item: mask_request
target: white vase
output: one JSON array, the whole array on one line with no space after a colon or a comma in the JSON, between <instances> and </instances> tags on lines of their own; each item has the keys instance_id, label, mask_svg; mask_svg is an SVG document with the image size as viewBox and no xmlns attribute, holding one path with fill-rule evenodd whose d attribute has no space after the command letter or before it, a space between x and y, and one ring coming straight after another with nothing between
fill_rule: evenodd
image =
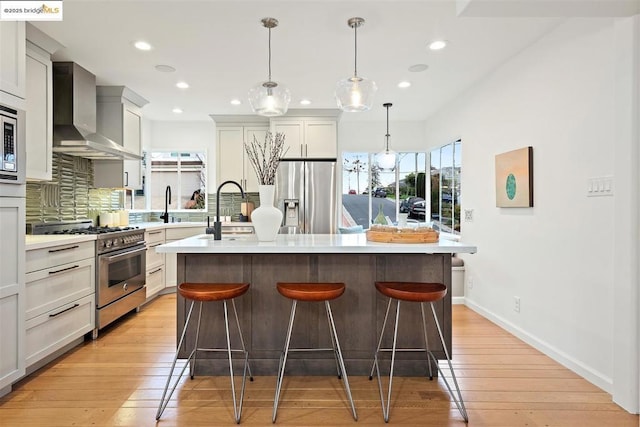
<instances>
[{"instance_id":1,"label":"white vase","mask_svg":"<svg viewBox=\"0 0 640 427\"><path fill-rule=\"evenodd\" d=\"M281 211L274 206L274 201L275 185L259 185L260 206L251 213L251 218L258 241L265 242L270 242L275 240L281 225L283 215Z\"/></svg>"}]
</instances>

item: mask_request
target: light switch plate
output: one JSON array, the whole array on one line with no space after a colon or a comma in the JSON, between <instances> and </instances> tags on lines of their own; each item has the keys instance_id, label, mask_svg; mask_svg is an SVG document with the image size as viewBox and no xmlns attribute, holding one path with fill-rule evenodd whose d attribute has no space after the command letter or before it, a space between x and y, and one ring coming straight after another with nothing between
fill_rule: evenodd
<instances>
[{"instance_id":1,"label":"light switch plate","mask_svg":"<svg viewBox=\"0 0 640 427\"><path fill-rule=\"evenodd\" d=\"M587 183L587 197L612 196L614 195L614 179L612 175L608 175L606 176L594 177L588 178Z\"/></svg>"}]
</instances>

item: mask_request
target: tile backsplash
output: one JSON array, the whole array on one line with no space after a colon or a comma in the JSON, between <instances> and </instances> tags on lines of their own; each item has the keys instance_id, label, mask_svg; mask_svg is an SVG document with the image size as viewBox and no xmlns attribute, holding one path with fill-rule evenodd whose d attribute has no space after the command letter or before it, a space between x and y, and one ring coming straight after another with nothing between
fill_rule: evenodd
<instances>
[{"instance_id":1,"label":"tile backsplash","mask_svg":"<svg viewBox=\"0 0 640 427\"><path fill-rule=\"evenodd\" d=\"M90 160L58 153L53 153L52 181L42 182L28 182L26 188L26 223L31 223L78 220L83 219L91 219L96 221L100 211L116 211L125 207L124 194L123 189L93 188L93 165ZM207 211L191 211L187 210L170 213L176 220L197 222L206 221L208 215L214 221L216 209L216 193L210 193L207 198L208 202ZM221 215L230 215L233 221L239 221L238 215L241 211L241 204L243 200L238 193L221 193ZM131 212L130 217L130 222L159 221L160 211L150 212ZM260 205L258 193L248 193L248 199L254 203L256 208Z\"/></svg>"}]
</instances>

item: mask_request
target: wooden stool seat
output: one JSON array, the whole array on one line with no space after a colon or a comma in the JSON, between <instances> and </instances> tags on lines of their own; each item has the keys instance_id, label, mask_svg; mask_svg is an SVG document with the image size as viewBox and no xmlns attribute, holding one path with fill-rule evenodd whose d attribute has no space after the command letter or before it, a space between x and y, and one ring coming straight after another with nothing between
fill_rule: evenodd
<instances>
[{"instance_id":1,"label":"wooden stool seat","mask_svg":"<svg viewBox=\"0 0 640 427\"><path fill-rule=\"evenodd\" d=\"M248 291L250 284L248 283L190 283L181 283L178 287L179 294L186 299L194 301L222 301L236 298L243 295Z\"/></svg>"},{"instance_id":2,"label":"wooden stool seat","mask_svg":"<svg viewBox=\"0 0 640 427\"><path fill-rule=\"evenodd\" d=\"M341 296L345 290L345 283L291 283L277 282L277 289L280 294L288 298L300 301L326 301L335 299Z\"/></svg>"},{"instance_id":3,"label":"wooden stool seat","mask_svg":"<svg viewBox=\"0 0 640 427\"><path fill-rule=\"evenodd\" d=\"M447 289L445 285L440 283L406 282L375 282L376 289L384 295L391 298L404 301L417 302L433 302L444 298L447 293Z\"/></svg>"}]
</instances>

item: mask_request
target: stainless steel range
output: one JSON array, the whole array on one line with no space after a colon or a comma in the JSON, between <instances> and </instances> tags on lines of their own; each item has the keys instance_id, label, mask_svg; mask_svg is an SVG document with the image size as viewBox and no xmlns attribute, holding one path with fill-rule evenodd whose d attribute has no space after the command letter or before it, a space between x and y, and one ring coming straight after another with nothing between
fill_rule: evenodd
<instances>
[{"instance_id":1,"label":"stainless steel range","mask_svg":"<svg viewBox=\"0 0 640 427\"><path fill-rule=\"evenodd\" d=\"M27 232L34 235L53 234L96 234L96 324L92 337L97 339L98 331L125 314L139 307L146 299L145 281L146 261L146 248L144 238L144 231L135 227L94 227L91 220L80 220L82 221L31 224L27 225Z\"/></svg>"}]
</instances>

